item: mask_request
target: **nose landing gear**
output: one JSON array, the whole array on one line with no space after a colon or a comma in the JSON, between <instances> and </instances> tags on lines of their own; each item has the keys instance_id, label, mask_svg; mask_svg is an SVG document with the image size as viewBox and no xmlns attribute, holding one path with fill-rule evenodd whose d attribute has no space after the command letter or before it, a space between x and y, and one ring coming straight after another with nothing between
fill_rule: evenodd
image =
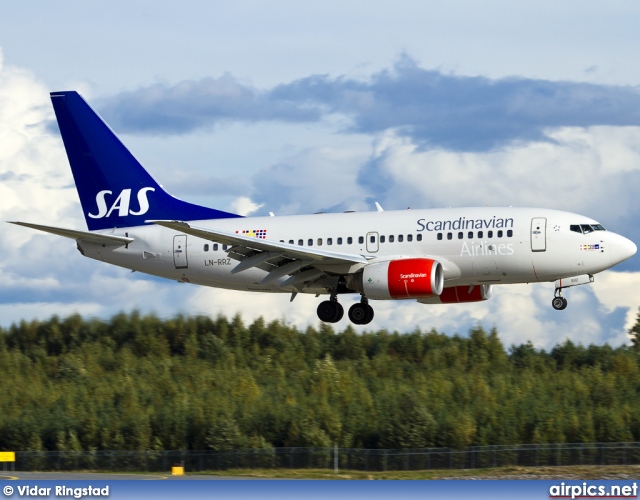
<instances>
[{"instance_id":1,"label":"nose landing gear","mask_svg":"<svg viewBox=\"0 0 640 500\"><path fill-rule=\"evenodd\" d=\"M556 280L555 287L554 297L552 301L552 307L556 310L564 310L567 306L567 300L562 295L562 290L566 288L593 283L594 279L592 275L586 274L584 275Z\"/></svg>"},{"instance_id":2,"label":"nose landing gear","mask_svg":"<svg viewBox=\"0 0 640 500\"><path fill-rule=\"evenodd\" d=\"M552 307L557 310L563 310L567 307L568 303L566 298L564 298L561 294L561 289L557 289L556 292L557 295L553 297L552 303Z\"/></svg>"}]
</instances>

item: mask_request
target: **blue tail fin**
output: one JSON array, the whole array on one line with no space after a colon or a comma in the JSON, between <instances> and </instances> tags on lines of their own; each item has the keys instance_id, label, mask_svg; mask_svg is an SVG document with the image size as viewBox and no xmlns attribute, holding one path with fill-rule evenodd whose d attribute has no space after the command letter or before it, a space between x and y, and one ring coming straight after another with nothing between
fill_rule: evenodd
<instances>
[{"instance_id":1,"label":"blue tail fin","mask_svg":"<svg viewBox=\"0 0 640 500\"><path fill-rule=\"evenodd\" d=\"M234 214L204 207L182 201L168 194L149 174L121 142L110 128L76 91L51 92L51 98L89 231L95 230L143 225L145 220L197 220L240 217Z\"/></svg>"}]
</instances>

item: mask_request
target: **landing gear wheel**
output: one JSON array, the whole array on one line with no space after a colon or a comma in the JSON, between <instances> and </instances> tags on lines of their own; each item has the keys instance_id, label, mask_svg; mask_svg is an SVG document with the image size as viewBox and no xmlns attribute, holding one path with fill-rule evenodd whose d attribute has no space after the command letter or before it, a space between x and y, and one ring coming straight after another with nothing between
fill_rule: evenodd
<instances>
[{"instance_id":1,"label":"landing gear wheel","mask_svg":"<svg viewBox=\"0 0 640 500\"><path fill-rule=\"evenodd\" d=\"M336 301L328 300L320 303L317 309L317 314L320 320L324 322L331 323L335 323L341 320L344 314L344 309L341 304Z\"/></svg>"},{"instance_id":2,"label":"landing gear wheel","mask_svg":"<svg viewBox=\"0 0 640 500\"><path fill-rule=\"evenodd\" d=\"M343 318L344 314L344 309L342 305L340 303L336 302L335 303L336 307L337 305L338 311L338 315L334 322L338 322Z\"/></svg>"},{"instance_id":3,"label":"landing gear wheel","mask_svg":"<svg viewBox=\"0 0 640 500\"><path fill-rule=\"evenodd\" d=\"M564 310L567 306L568 304L567 299L561 296L556 296L552 301L552 307L557 310Z\"/></svg>"},{"instance_id":4,"label":"landing gear wheel","mask_svg":"<svg viewBox=\"0 0 640 500\"><path fill-rule=\"evenodd\" d=\"M367 324L371 322L374 316L374 310L369 304L365 303L358 303L351 306L348 315L350 320L355 324L359 325L363 325Z\"/></svg>"}]
</instances>

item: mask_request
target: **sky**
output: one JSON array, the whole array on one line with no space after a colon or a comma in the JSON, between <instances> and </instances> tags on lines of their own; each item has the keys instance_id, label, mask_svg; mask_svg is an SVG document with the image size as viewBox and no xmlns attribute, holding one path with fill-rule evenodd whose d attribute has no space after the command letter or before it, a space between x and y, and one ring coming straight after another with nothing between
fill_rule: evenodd
<instances>
[{"instance_id":1,"label":"sky","mask_svg":"<svg viewBox=\"0 0 640 500\"><path fill-rule=\"evenodd\" d=\"M192 202L249 215L375 210L375 201L388 210L453 206L535 206L581 213L638 243L640 239L637 192L640 181L640 68L638 64L640 3L624 1L507 2L502 0L390 1L257 2L143 1L52 1L0 2L0 221L16 220L80 229L86 228L48 95L51 90L78 90L105 119L133 153L172 194ZM247 323L259 316L300 326L318 325L315 296L300 296L291 304L288 295L252 294L205 288L153 278L82 258L73 241L5 224L0 233L0 325L77 313L103 318L135 309L167 318L177 314L242 315ZM374 323L356 330L438 331L465 336L473 326L495 327L506 346L528 342L547 349L568 339L580 344L626 344L640 304L640 258L636 257L597 276L594 284L568 289L569 308L561 312L552 309L553 283L496 287L492 299L484 303L442 306L376 301ZM339 331L349 324L346 316L336 327ZM347 307L358 297L342 298Z\"/></svg>"}]
</instances>

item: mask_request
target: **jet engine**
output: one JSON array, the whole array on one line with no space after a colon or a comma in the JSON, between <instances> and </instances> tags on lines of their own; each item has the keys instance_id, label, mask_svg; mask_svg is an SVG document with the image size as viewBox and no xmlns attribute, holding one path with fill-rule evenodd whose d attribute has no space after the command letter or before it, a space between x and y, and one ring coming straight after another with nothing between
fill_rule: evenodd
<instances>
[{"instance_id":1,"label":"jet engine","mask_svg":"<svg viewBox=\"0 0 640 500\"><path fill-rule=\"evenodd\" d=\"M411 258L373 263L365 266L362 272L347 277L347 286L359 292L369 299L412 299L437 296L442 292L444 280L443 268L440 262L431 259L421 258Z\"/></svg>"},{"instance_id":2,"label":"jet engine","mask_svg":"<svg viewBox=\"0 0 640 500\"><path fill-rule=\"evenodd\" d=\"M465 285L461 286L445 288L440 295L432 297L418 299L418 302L426 304L444 304L459 303L478 302L488 300L492 294L492 285Z\"/></svg>"}]
</instances>

